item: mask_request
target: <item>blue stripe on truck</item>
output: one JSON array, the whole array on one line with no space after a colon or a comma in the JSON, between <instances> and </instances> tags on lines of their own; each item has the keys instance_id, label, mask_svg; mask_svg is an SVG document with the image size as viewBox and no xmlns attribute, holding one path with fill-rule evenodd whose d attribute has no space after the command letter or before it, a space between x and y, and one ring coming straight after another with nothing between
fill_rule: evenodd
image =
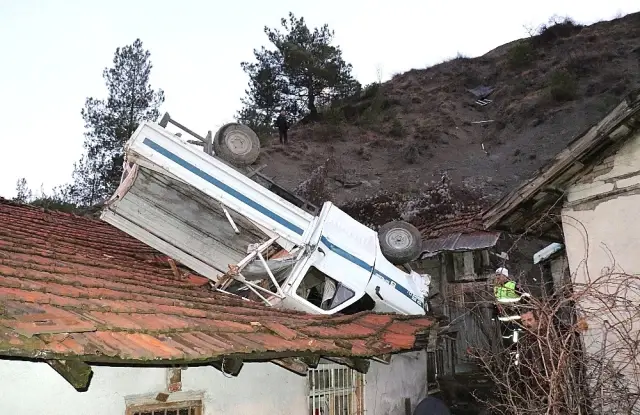
<instances>
[{"instance_id":1,"label":"blue stripe on truck","mask_svg":"<svg viewBox=\"0 0 640 415\"><path fill-rule=\"evenodd\" d=\"M296 225L265 208L256 202L250 199L234 189L176 155L148 138L144 138L143 143L155 151L161 154L172 161L227 193L238 200L289 229L299 235L303 234L305 231Z\"/></svg>"},{"instance_id":2,"label":"blue stripe on truck","mask_svg":"<svg viewBox=\"0 0 640 415\"><path fill-rule=\"evenodd\" d=\"M156 143L150 139L145 137L142 143L172 161L245 204L299 235L303 234L304 230L273 212L267 209L231 187L227 185L163 147ZM423 302L407 289L362 260L358 258L329 241L324 235L321 240L330 250L369 272L373 272L387 283L417 304L423 307Z\"/></svg>"},{"instance_id":3,"label":"blue stripe on truck","mask_svg":"<svg viewBox=\"0 0 640 415\"><path fill-rule=\"evenodd\" d=\"M390 285L402 294L409 298L414 302L424 308L424 302L418 297L412 293L407 289L393 280L364 261L356 257L329 241L326 237L322 236L320 241L325 244L327 248L353 263L359 266L369 272L373 272L385 282Z\"/></svg>"},{"instance_id":4,"label":"blue stripe on truck","mask_svg":"<svg viewBox=\"0 0 640 415\"><path fill-rule=\"evenodd\" d=\"M339 247L329 241L326 237L322 236L321 241L332 251L336 253L351 262L359 266L369 272L373 272L373 266L369 265L364 261L358 258Z\"/></svg>"}]
</instances>

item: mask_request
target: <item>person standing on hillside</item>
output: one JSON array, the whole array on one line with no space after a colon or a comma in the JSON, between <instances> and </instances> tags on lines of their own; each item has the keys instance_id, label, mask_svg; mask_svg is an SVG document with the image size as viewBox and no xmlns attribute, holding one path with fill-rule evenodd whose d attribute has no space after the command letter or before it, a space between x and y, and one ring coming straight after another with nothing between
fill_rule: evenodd
<instances>
[{"instance_id":1,"label":"person standing on hillside","mask_svg":"<svg viewBox=\"0 0 640 415\"><path fill-rule=\"evenodd\" d=\"M276 120L274 125L278 128L279 134L279 138L280 144L287 144L288 138L287 133L290 126L286 116L286 111L282 110Z\"/></svg>"}]
</instances>

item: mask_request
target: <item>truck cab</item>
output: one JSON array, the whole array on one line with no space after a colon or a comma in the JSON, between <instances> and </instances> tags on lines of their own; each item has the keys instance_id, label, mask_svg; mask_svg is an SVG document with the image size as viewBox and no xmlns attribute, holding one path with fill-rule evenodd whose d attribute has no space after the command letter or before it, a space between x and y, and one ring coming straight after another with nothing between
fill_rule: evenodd
<instances>
[{"instance_id":1,"label":"truck cab","mask_svg":"<svg viewBox=\"0 0 640 415\"><path fill-rule=\"evenodd\" d=\"M320 314L331 314L348 310L354 312L368 310L406 314L423 314L425 310L425 296L428 292L428 283L420 287L423 277L411 271L407 272L390 263L382 253L376 232L356 221L328 201L323 207L310 242L310 253L296 264L290 275L284 281L283 288L286 298L281 302L281 306L299 309Z\"/></svg>"}]
</instances>

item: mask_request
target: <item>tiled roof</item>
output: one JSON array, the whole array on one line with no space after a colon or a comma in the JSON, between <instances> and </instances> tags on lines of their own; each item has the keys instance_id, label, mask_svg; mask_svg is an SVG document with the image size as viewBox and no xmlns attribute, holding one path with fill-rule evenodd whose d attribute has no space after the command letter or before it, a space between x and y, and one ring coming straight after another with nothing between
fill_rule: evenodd
<instances>
[{"instance_id":1,"label":"tiled roof","mask_svg":"<svg viewBox=\"0 0 640 415\"><path fill-rule=\"evenodd\" d=\"M433 320L427 317L372 314L326 317L270 308L230 296L209 291L206 278L194 275L183 276L184 270L174 270L166 257L102 221L17 204L0 198L0 356L20 356L44 359L75 359L90 362L133 363L139 362L174 363L207 362L226 356L250 361L315 354L325 356L368 357L412 349L422 342Z\"/></svg>"}]
</instances>

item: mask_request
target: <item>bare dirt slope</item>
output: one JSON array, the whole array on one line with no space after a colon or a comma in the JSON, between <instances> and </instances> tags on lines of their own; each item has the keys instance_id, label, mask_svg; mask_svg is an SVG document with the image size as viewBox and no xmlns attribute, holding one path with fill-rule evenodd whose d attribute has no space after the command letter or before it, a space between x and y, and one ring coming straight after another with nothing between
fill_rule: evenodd
<instances>
[{"instance_id":1,"label":"bare dirt slope","mask_svg":"<svg viewBox=\"0 0 640 415\"><path fill-rule=\"evenodd\" d=\"M265 172L279 182L313 201L331 200L375 225L397 216L424 221L436 219L438 213L450 215L486 204L528 177L576 136L598 121L622 100L627 92L640 86L640 12L622 18L585 27L565 23L546 28L540 35L503 45L480 57L471 59L460 57L423 70L411 70L383 84L366 88L360 96L324 111L319 121L301 123L291 128L289 145L283 149L276 139L267 140L258 164L268 164ZM481 85L492 87L491 104L482 107L475 103L475 96L468 91Z\"/></svg>"}]
</instances>

